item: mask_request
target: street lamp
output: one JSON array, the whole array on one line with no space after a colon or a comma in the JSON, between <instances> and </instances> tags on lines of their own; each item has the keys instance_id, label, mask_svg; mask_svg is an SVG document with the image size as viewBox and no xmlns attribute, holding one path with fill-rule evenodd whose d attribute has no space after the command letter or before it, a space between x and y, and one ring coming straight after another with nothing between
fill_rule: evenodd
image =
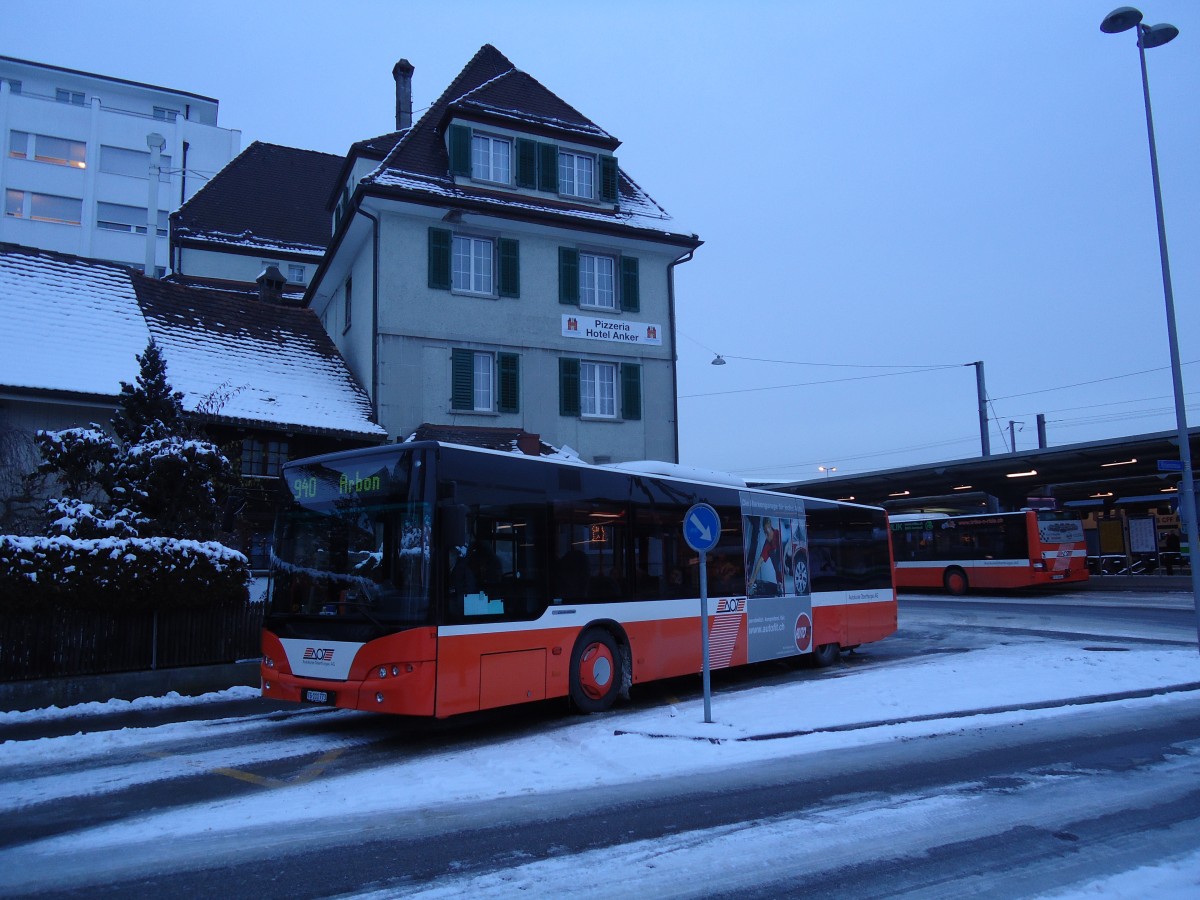
<instances>
[{"instance_id":1,"label":"street lamp","mask_svg":"<svg viewBox=\"0 0 1200 900\"><path fill-rule=\"evenodd\" d=\"M1200 637L1200 542L1197 525L1195 490L1180 361L1173 294L1170 274L1161 191L1145 56L1145 49L1161 46L1174 39L1179 33L1175 26L1168 24L1149 26L1142 24L1142 13L1133 7L1121 7L1110 13L1101 23L1103 33L1118 33L1136 28L1145 106L1164 292L1174 394L1178 442L1182 469L1182 480L1179 493L1180 509L1187 535L1192 579L1194 610L1196 614L1198 641Z\"/></svg>"},{"instance_id":2,"label":"street lamp","mask_svg":"<svg viewBox=\"0 0 1200 900\"><path fill-rule=\"evenodd\" d=\"M818 466L818 470L826 475L827 478L831 476L833 472L837 472L837 466L826 466L822 465Z\"/></svg>"}]
</instances>

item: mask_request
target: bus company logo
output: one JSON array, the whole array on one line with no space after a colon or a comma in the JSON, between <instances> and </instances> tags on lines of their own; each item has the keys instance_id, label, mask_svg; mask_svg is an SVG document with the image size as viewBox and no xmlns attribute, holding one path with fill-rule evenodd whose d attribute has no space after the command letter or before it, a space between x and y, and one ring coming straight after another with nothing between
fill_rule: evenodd
<instances>
[{"instance_id":1,"label":"bus company logo","mask_svg":"<svg viewBox=\"0 0 1200 900\"><path fill-rule=\"evenodd\" d=\"M746 602L745 598L723 598L718 601L717 614L732 613L741 613L745 611L745 606Z\"/></svg>"},{"instance_id":2,"label":"bus company logo","mask_svg":"<svg viewBox=\"0 0 1200 900\"><path fill-rule=\"evenodd\" d=\"M304 649L303 659L306 661L321 662L332 662L335 652L334 648L321 648L308 647Z\"/></svg>"},{"instance_id":3,"label":"bus company logo","mask_svg":"<svg viewBox=\"0 0 1200 900\"><path fill-rule=\"evenodd\" d=\"M795 631L795 641L797 649L802 652L806 652L811 648L812 634L812 625L811 620L807 613L801 613L796 620Z\"/></svg>"}]
</instances>

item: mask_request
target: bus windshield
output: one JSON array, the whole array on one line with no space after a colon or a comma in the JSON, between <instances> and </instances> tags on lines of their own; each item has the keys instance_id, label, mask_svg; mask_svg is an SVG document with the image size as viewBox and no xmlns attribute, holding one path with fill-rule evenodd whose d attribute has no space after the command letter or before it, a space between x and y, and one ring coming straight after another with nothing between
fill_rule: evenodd
<instances>
[{"instance_id":1,"label":"bus windshield","mask_svg":"<svg viewBox=\"0 0 1200 900\"><path fill-rule=\"evenodd\" d=\"M429 592L431 511L424 497L424 469L419 453L408 453L378 461L367 459L312 464L288 469L287 488L291 498L277 520L272 559L271 615L293 617L336 617L388 628L426 624L429 619Z\"/></svg>"}]
</instances>

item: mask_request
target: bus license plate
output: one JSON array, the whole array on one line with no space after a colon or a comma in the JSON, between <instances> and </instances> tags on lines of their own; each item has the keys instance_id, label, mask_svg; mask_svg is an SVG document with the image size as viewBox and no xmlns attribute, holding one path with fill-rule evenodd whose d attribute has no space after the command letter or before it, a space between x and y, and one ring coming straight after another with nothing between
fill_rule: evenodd
<instances>
[{"instance_id":1,"label":"bus license plate","mask_svg":"<svg viewBox=\"0 0 1200 900\"><path fill-rule=\"evenodd\" d=\"M335 697L333 692L317 690L305 690L303 698L306 702L326 705L333 704Z\"/></svg>"}]
</instances>

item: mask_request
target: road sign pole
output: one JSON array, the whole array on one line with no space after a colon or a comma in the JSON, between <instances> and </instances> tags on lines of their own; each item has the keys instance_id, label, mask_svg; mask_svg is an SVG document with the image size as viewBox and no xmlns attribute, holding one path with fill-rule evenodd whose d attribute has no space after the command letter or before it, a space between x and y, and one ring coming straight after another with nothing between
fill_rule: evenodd
<instances>
[{"instance_id":1,"label":"road sign pole","mask_svg":"<svg viewBox=\"0 0 1200 900\"><path fill-rule=\"evenodd\" d=\"M711 707L710 652L709 647L708 602L706 551L699 551L699 568L701 607L702 665L702 678L704 702L704 723L712 724Z\"/></svg>"}]
</instances>

